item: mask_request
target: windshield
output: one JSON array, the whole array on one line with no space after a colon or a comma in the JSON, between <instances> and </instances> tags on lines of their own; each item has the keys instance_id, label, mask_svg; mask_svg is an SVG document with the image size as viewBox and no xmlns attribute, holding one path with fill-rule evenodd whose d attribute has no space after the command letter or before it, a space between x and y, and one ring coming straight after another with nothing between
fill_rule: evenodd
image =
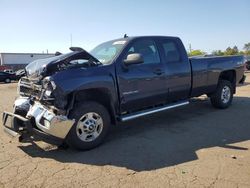
<instances>
[{"instance_id":1,"label":"windshield","mask_svg":"<svg viewBox=\"0 0 250 188\"><path fill-rule=\"evenodd\" d=\"M92 50L90 52L91 56L92 55L99 60L102 64L107 65L111 63L112 61L121 50L125 44L126 42L126 40L117 40L115 41L111 41L103 43L99 45Z\"/></svg>"}]
</instances>

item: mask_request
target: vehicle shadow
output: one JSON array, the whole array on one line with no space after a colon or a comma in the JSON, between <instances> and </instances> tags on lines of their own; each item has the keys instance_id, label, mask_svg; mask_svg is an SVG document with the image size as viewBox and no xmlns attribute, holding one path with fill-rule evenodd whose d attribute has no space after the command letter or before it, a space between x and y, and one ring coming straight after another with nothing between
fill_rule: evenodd
<instances>
[{"instance_id":1,"label":"vehicle shadow","mask_svg":"<svg viewBox=\"0 0 250 188\"><path fill-rule=\"evenodd\" d=\"M245 141L250 139L250 129L249 122L245 122L249 117L250 98L246 97L235 97L234 102L232 107L224 110L219 110L212 108L207 98L201 98L193 99L190 105L181 108L168 111L121 124L121 125L114 127L105 143L99 147L89 151L82 152L69 149L65 150L59 149L45 150L37 146L35 143L28 146L19 146L24 152L33 157L50 158L60 162L86 164L101 166L108 165L122 167L136 171L148 171L179 164L197 159L196 153L199 149L214 147L221 147L232 150L240 150L244 151L250 149L231 145L229 144Z\"/></svg>"}]
</instances>

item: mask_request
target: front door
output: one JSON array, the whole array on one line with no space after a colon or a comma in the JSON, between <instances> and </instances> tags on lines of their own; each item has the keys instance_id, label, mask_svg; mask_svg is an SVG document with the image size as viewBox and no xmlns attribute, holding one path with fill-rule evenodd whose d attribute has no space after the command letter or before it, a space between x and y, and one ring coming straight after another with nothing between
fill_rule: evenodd
<instances>
[{"instance_id":1,"label":"front door","mask_svg":"<svg viewBox=\"0 0 250 188\"><path fill-rule=\"evenodd\" d=\"M138 39L131 43L127 49L125 53L124 58L126 59L127 55L133 53L140 53L144 59L144 63L135 65L128 65L130 66L120 65L117 69L117 73L118 85L120 96L121 112L125 112L133 110L139 110L154 105L159 104L167 99L167 88L165 84L165 74L164 67L160 59L157 47L154 40L145 38L143 39ZM123 64L123 62L120 63Z\"/></svg>"}]
</instances>

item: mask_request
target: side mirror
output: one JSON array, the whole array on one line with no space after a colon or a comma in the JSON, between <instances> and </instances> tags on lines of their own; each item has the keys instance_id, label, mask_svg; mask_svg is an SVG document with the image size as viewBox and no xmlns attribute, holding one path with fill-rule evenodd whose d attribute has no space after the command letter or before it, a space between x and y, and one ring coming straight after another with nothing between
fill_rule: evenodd
<instances>
[{"instance_id":1,"label":"side mirror","mask_svg":"<svg viewBox=\"0 0 250 188\"><path fill-rule=\"evenodd\" d=\"M137 53L132 53L134 54L129 54L125 60L124 59L124 64L127 65L140 64L144 62L144 60L141 54Z\"/></svg>"}]
</instances>

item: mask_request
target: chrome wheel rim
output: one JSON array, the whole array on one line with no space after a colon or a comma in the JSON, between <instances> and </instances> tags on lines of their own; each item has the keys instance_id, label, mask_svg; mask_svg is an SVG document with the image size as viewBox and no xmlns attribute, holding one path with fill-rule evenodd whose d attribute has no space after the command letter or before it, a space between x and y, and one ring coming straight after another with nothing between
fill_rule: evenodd
<instances>
[{"instance_id":1,"label":"chrome wheel rim","mask_svg":"<svg viewBox=\"0 0 250 188\"><path fill-rule=\"evenodd\" d=\"M230 100L231 95L231 91L229 87L228 86L224 86L223 90L222 88L221 99L224 104L225 104L229 102Z\"/></svg>"},{"instance_id":2,"label":"chrome wheel rim","mask_svg":"<svg viewBox=\"0 0 250 188\"><path fill-rule=\"evenodd\" d=\"M89 142L93 141L100 136L101 133L103 129L103 121L100 115L94 112L91 112L84 114L79 120L76 127L76 129L77 135L79 139L85 142Z\"/></svg>"}]
</instances>

